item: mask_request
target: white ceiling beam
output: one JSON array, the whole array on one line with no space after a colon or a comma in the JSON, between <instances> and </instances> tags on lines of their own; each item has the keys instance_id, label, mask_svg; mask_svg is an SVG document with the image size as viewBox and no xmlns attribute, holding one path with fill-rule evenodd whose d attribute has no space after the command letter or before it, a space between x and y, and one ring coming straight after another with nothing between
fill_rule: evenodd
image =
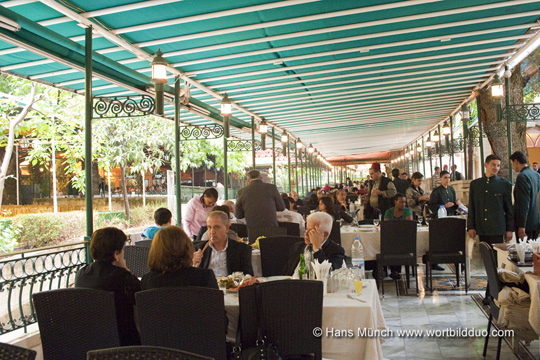
<instances>
[{"instance_id":1,"label":"white ceiling beam","mask_svg":"<svg viewBox=\"0 0 540 360\"><path fill-rule=\"evenodd\" d=\"M160 39L139 43L138 46L143 47L154 46L158 45L209 37L227 35L240 32L261 29L266 29L279 26L295 24L345 16L356 15L370 12L381 11L403 7L425 4L442 1L440 0L412 0L386 4L362 7L345 10L298 17L280 20L264 22L216 30L196 33Z\"/></svg>"},{"instance_id":2,"label":"white ceiling beam","mask_svg":"<svg viewBox=\"0 0 540 360\"><path fill-rule=\"evenodd\" d=\"M349 74L337 75L314 78L304 79L300 80L288 81L272 84L261 85L249 87L244 87L236 89L226 89L228 94L233 94L240 91L251 91L261 89L266 89L270 87L280 87L291 84L291 85L300 84L305 87L308 83L318 82L335 79L341 79L353 77L362 76L364 73L351 73ZM385 79L394 78L398 76L410 76L442 72L448 72L449 68L443 68L441 69L433 69L407 72L398 74L375 76L364 78L356 78L351 80L358 82L377 81ZM451 70L469 69L472 68L483 67L482 71L487 71L487 68L495 64L502 63L503 60L486 63L474 64L457 66L453 66ZM324 83L320 83L316 84L312 84L313 87L323 86L327 85ZM280 88L279 91L283 91L290 88ZM234 98L234 96L230 96L230 98Z\"/></svg>"},{"instance_id":3,"label":"white ceiling beam","mask_svg":"<svg viewBox=\"0 0 540 360\"><path fill-rule=\"evenodd\" d=\"M331 65L351 62L364 61L370 58L369 56L359 57L325 61L320 61L306 64L285 66L277 68L246 72L239 72L234 74L200 79L198 80L202 82L218 81L232 79L244 76L254 76L283 71L287 71L310 68L310 67ZM533 24L527 24L523 25L479 31L458 34L458 36L448 35L451 39L473 36L490 34L498 32L512 31L517 29L530 28ZM196 72L186 72L186 75L192 75L196 74L200 76L200 72L194 71ZM442 54L444 55L438 55L438 57L463 55L459 53L455 55ZM440 36L430 38L435 41L439 40ZM483 53L489 51L489 49L481 49ZM322 54L318 54L317 58L322 58ZM466 51L462 53L468 54L471 51ZM402 61L411 61L411 59L401 60ZM312 53L309 57L314 57ZM279 60L285 62L283 58Z\"/></svg>"},{"instance_id":4,"label":"white ceiling beam","mask_svg":"<svg viewBox=\"0 0 540 360\"><path fill-rule=\"evenodd\" d=\"M284 1L279 1L271 3L251 6L241 7L233 9L197 15L181 17L169 20L161 21L139 25L115 29L111 32L114 34L123 34L137 31L146 30L165 27L166 26L184 24L197 21L221 18L228 16L248 13L291 6L308 3L319 1L320 0L288 0Z\"/></svg>"},{"instance_id":5,"label":"white ceiling beam","mask_svg":"<svg viewBox=\"0 0 540 360\"><path fill-rule=\"evenodd\" d=\"M208 87L212 88L216 88L242 86L252 84L263 82L267 83L269 82L295 78L302 78L309 76L325 75L338 72L342 72L375 68L374 70L364 71L355 74L368 75L382 73L389 73L398 71L449 65L458 64L466 62L483 60L496 59L501 57L497 55L470 57L460 59L444 61L397 67L389 67L391 66L423 61L424 60L402 60L360 65L328 69L288 75L281 75L272 77L258 78L253 80L239 81L232 83L221 84ZM493 63L488 62L483 64L489 68ZM335 76L349 77L349 74L340 74ZM278 84L287 84L287 82L281 82ZM388 68L380 69L387 66ZM205 83L205 81L200 82Z\"/></svg>"},{"instance_id":6,"label":"white ceiling beam","mask_svg":"<svg viewBox=\"0 0 540 360\"><path fill-rule=\"evenodd\" d=\"M484 5L475 6L435 12L429 12L422 14L411 15L389 19L385 19L332 27L326 27L324 28L272 36L263 37L226 43L225 42L213 45L206 46L165 53L164 56L177 56L235 47L255 44L263 42L269 42L294 38L304 37L312 35L321 34L334 33L340 31L363 28L367 28L380 25L387 25L393 23L400 23L410 21L416 21L431 18L464 13L473 13L485 10L491 10L498 7L515 6L519 4L524 4L539 1L537 0L514 0L497 3L491 3ZM533 13L540 14L540 10Z\"/></svg>"},{"instance_id":7,"label":"white ceiling beam","mask_svg":"<svg viewBox=\"0 0 540 360\"><path fill-rule=\"evenodd\" d=\"M398 94L414 92L416 93L431 92L437 89L445 90L460 87L469 86L471 89L478 82L475 80L468 80L470 81L450 82L446 84L420 85L413 88L409 87L405 89L396 89L384 91L378 91L374 94L373 91L363 90L348 92L340 96L329 94L325 94L314 96L310 99L302 101L293 101L283 104L277 104L269 106L251 107L249 108L253 111L267 111L273 109L285 108L290 109L302 105L318 106L320 101L315 100L320 98L325 102L332 102L346 100L360 100L362 101L384 97L394 94Z\"/></svg>"}]
</instances>

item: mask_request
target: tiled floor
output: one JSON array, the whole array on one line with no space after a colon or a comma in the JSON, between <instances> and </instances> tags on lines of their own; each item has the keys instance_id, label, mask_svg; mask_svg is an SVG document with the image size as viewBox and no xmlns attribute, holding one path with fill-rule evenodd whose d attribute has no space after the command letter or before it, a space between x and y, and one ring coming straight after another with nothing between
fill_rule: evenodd
<instances>
[{"instance_id":1,"label":"tiled floor","mask_svg":"<svg viewBox=\"0 0 540 360\"><path fill-rule=\"evenodd\" d=\"M405 296L396 296L396 291L393 281L387 280L385 284L385 296L381 301L387 326L394 331L394 337L386 338L383 347L384 359L390 360L421 359L437 360L442 359L484 359L482 355L484 343L484 337L400 337L396 335L398 330L439 330L465 328L479 331L487 329L487 318L469 294L446 294L442 292L436 292L432 295L429 291L425 292L421 285L420 296L411 295ZM475 255L471 265L471 275L485 275L479 252L476 248ZM490 338L486 359L496 359L497 338ZM500 359L518 359L507 344L503 341ZM538 341L533 341L530 346L530 351L538 356ZM412 283L408 294L414 294L414 283ZM445 266L447 274L452 271ZM419 270L419 275L423 276L423 271Z\"/></svg>"}]
</instances>

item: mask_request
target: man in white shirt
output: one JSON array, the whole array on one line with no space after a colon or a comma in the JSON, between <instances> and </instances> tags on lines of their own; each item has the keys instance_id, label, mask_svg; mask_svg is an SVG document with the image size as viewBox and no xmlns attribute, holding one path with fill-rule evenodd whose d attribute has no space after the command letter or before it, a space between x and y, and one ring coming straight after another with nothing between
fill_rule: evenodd
<instances>
[{"instance_id":1,"label":"man in white shirt","mask_svg":"<svg viewBox=\"0 0 540 360\"><path fill-rule=\"evenodd\" d=\"M283 202L284 201L286 209L284 211L276 213L278 222L288 222L295 223L299 224L300 234L303 235L305 231L305 223L302 215L296 212L289 210L291 207L290 199L282 197Z\"/></svg>"}]
</instances>

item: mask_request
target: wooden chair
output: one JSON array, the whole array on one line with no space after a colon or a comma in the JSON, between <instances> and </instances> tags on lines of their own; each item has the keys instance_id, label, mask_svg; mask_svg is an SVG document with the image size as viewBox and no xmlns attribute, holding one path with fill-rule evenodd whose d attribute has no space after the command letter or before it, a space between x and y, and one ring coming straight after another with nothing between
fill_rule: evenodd
<instances>
[{"instance_id":1,"label":"wooden chair","mask_svg":"<svg viewBox=\"0 0 540 360\"><path fill-rule=\"evenodd\" d=\"M48 360L84 359L88 351L97 349L121 346L120 345L115 308L114 293L100 290L80 288L69 288L36 293L32 295L34 308L38 323L41 339L44 358Z\"/></svg>"}]
</instances>

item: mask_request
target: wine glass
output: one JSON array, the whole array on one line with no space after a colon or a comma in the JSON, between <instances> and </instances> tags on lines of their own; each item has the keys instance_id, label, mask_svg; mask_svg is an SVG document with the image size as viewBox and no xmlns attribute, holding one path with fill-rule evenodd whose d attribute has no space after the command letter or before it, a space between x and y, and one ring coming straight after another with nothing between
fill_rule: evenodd
<instances>
[{"instance_id":1,"label":"wine glass","mask_svg":"<svg viewBox=\"0 0 540 360\"><path fill-rule=\"evenodd\" d=\"M420 226L422 225L423 221L423 216L418 216L417 221Z\"/></svg>"},{"instance_id":2,"label":"wine glass","mask_svg":"<svg viewBox=\"0 0 540 360\"><path fill-rule=\"evenodd\" d=\"M380 224L380 219L378 218L374 218L373 221L374 225L377 226Z\"/></svg>"}]
</instances>

